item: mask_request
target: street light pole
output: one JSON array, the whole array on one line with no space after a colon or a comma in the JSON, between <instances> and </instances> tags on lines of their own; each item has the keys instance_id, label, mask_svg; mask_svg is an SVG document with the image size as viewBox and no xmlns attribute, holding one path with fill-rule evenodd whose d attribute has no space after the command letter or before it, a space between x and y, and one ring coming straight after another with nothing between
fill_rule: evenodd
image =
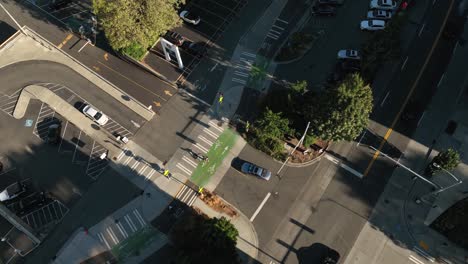
<instances>
[{"instance_id":1,"label":"street light pole","mask_svg":"<svg viewBox=\"0 0 468 264\"><path fill-rule=\"evenodd\" d=\"M456 182L450 185L439 189L421 196L422 197L416 198L415 202L419 204L424 198L424 197L432 195L436 195L440 193L456 186L462 183L463 181L459 179L454 175L450 172L438 164L434 162L433 161L433 165L438 168L444 171L449 174L452 178L454 178Z\"/></svg>"},{"instance_id":2,"label":"street light pole","mask_svg":"<svg viewBox=\"0 0 468 264\"><path fill-rule=\"evenodd\" d=\"M378 150L372 146L369 145L369 148L373 149L375 151L379 151L380 155L381 154L395 163L399 166L405 169L413 174L422 180L428 183L434 187L438 189L441 189L441 187L425 178L419 174L415 172L409 168L402 164L398 161L395 160L386 154L381 151Z\"/></svg>"},{"instance_id":3,"label":"street light pole","mask_svg":"<svg viewBox=\"0 0 468 264\"><path fill-rule=\"evenodd\" d=\"M309 128L310 122L308 122L308 123L305 130L303 135L292 151L289 153L288 157L283 163L279 170L277 172L278 177L281 170L282 170L285 165L289 160L292 154L297 148L304 140L307 132Z\"/></svg>"}]
</instances>

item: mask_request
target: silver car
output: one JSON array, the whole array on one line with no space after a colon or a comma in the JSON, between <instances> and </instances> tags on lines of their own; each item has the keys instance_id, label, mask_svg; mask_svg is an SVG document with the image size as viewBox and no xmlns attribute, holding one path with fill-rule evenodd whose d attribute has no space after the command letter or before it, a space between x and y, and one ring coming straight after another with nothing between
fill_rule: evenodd
<instances>
[{"instance_id":1,"label":"silver car","mask_svg":"<svg viewBox=\"0 0 468 264\"><path fill-rule=\"evenodd\" d=\"M199 16L193 13L186 10L182 11L179 16L181 17L180 18L186 22L194 25L198 25L200 23L201 19Z\"/></svg>"},{"instance_id":2,"label":"silver car","mask_svg":"<svg viewBox=\"0 0 468 264\"><path fill-rule=\"evenodd\" d=\"M269 180L271 177L271 172L268 170L248 162L245 162L241 167L241 171L244 173L252 174L261 178L265 180Z\"/></svg>"},{"instance_id":3,"label":"silver car","mask_svg":"<svg viewBox=\"0 0 468 264\"><path fill-rule=\"evenodd\" d=\"M385 29L385 21L381 20L363 20L365 21L361 21L360 26L361 30L372 31L381 30Z\"/></svg>"},{"instance_id":4,"label":"silver car","mask_svg":"<svg viewBox=\"0 0 468 264\"><path fill-rule=\"evenodd\" d=\"M106 115L89 105L85 105L82 111L83 111L84 114L89 117L95 122L100 125L103 126L107 123L109 119Z\"/></svg>"},{"instance_id":5,"label":"silver car","mask_svg":"<svg viewBox=\"0 0 468 264\"><path fill-rule=\"evenodd\" d=\"M359 52L357 50L345 49L347 50L342 50L338 51L337 56L338 59L348 59L359 60L361 59L360 56Z\"/></svg>"},{"instance_id":6,"label":"silver car","mask_svg":"<svg viewBox=\"0 0 468 264\"><path fill-rule=\"evenodd\" d=\"M375 9L388 10L392 10L396 9L397 5L395 1L391 0L371 0L370 5L369 4L370 9Z\"/></svg>"},{"instance_id":7,"label":"silver car","mask_svg":"<svg viewBox=\"0 0 468 264\"><path fill-rule=\"evenodd\" d=\"M392 12L387 10L382 10L374 9L376 10L372 10L368 11L367 16L367 18L372 19L376 19L387 20L391 19L392 15Z\"/></svg>"}]
</instances>

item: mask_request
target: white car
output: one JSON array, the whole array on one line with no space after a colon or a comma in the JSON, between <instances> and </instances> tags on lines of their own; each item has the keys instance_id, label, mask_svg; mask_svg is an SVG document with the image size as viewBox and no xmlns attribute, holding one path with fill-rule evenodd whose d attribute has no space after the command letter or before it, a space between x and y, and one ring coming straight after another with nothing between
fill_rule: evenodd
<instances>
[{"instance_id":1,"label":"white car","mask_svg":"<svg viewBox=\"0 0 468 264\"><path fill-rule=\"evenodd\" d=\"M89 117L95 122L100 125L103 126L107 123L109 119L106 115L99 111L95 109L91 106L89 105L85 105L82 111L83 111L84 114Z\"/></svg>"},{"instance_id":2,"label":"white car","mask_svg":"<svg viewBox=\"0 0 468 264\"><path fill-rule=\"evenodd\" d=\"M179 16L181 17L180 18L186 22L194 25L198 25L200 23L201 19L199 16L193 13L186 10L182 11Z\"/></svg>"},{"instance_id":3,"label":"white car","mask_svg":"<svg viewBox=\"0 0 468 264\"><path fill-rule=\"evenodd\" d=\"M391 19L392 15L392 12L387 10L382 10L374 9L376 10L372 10L368 11L367 16L367 18L372 19L388 20Z\"/></svg>"},{"instance_id":4,"label":"white car","mask_svg":"<svg viewBox=\"0 0 468 264\"><path fill-rule=\"evenodd\" d=\"M360 26L361 30L372 31L381 30L385 29L385 21L381 20L364 20L363 22L362 20Z\"/></svg>"},{"instance_id":5,"label":"white car","mask_svg":"<svg viewBox=\"0 0 468 264\"><path fill-rule=\"evenodd\" d=\"M375 9L388 10L392 10L396 9L397 5L397 4L395 1L391 0L371 0L370 5L370 9Z\"/></svg>"},{"instance_id":6,"label":"white car","mask_svg":"<svg viewBox=\"0 0 468 264\"><path fill-rule=\"evenodd\" d=\"M359 60L361 59L358 51L357 50L353 50L347 49L346 50L342 50L338 51L337 58L340 59L348 59Z\"/></svg>"}]
</instances>

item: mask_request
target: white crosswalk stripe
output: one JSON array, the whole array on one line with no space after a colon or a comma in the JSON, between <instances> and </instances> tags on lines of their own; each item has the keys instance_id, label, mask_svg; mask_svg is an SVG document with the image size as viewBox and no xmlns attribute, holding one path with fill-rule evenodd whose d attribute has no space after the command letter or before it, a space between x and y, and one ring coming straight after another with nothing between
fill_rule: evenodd
<instances>
[{"instance_id":1,"label":"white crosswalk stripe","mask_svg":"<svg viewBox=\"0 0 468 264\"><path fill-rule=\"evenodd\" d=\"M102 233L98 233L98 235L97 233L98 237L102 243L104 243L108 249L111 249L111 247L109 243L107 241Z\"/></svg>"},{"instance_id":2,"label":"white crosswalk stripe","mask_svg":"<svg viewBox=\"0 0 468 264\"><path fill-rule=\"evenodd\" d=\"M136 208L133 212L135 215L137 219L140 223L143 228L146 224L143 218L137 209Z\"/></svg>"},{"instance_id":3,"label":"white crosswalk stripe","mask_svg":"<svg viewBox=\"0 0 468 264\"><path fill-rule=\"evenodd\" d=\"M204 128L203 131L210 136L215 139L217 139L219 135L219 134L217 134L214 132L206 128ZM219 131L217 132L219 133Z\"/></svg>"},{"instance_id":4,"label":"white crosswalk stripe","mask_svg":"<svg viewBox=\"0 0 468 264\"><path fill-rule=\"evenodd\" d=\"M186 156L183 156L182 159L184 161L194 168L195 168L199 165L197 163L190 158Z\"/></svg>"},{"instance_id":5,"label":"white crosswalk stripe","mask_svg":"<svg viewBox=\"0 0 468 264\"><path fill-rule=\"evenodd\" d=\"M192 173L192 171L187 168L180 163L178 163L177 162L176 167L180 169L184 172L190 176Z\"/></svg>"},{"instance_id":6,"label":"white crosswalk stripe","mask_svg":"<svg viewBox=\"0 0 468 264\"><path fill-rule=\"evenodd\" d=\"M137 229L132 220L128 215L125 215L124 218L125 219L132 230L134 232L138 231L137 230Z\"/></svg>"},{"instance_id":7,"label":"white crosswalk stripe","mask_svg":"<svg viewBox=\"0 0 468 264\"><path fill-rule=\"evenodd\" d=\"M224 130L224 129L219 127L218 124L217 124L213 121L209 121L209 125L213 128L217 130L222 133Z\"/></svg>"},{"instance_id":8,"label":"white crosswalk stripe","mask_svg":"<svg viewBox=\"0 0 468 264\"><path fill-rule=\"evenodd\" d=\"M207 153L208 151L209 150L198 143L197 143L192 146L194 146L200 150L204 153Z\"/></svg>"},{"instance_id":9,"label":"white crosswalk stripe","mask_svg":"<svg viewBox=\"0 0 468 264\"><path fill-rule=\"evenodd\" d=\"M204 136L200 135L197 137L202 141L211 146L212 144L213 146L213 142L205 138Z\"/></svg>"}]
</instances>

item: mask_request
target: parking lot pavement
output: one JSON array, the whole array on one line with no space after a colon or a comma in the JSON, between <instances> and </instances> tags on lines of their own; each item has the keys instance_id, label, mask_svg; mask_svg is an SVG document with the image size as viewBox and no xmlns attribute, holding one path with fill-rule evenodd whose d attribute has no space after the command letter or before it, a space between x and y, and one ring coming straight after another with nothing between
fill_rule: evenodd
<instances>
[{"instance_id":1,"label":"parking lot pavement","mask_svg":"<svg viewBox=\"0 0 468 264\"><path fill-rule=\"evenodd\" d=\"M51 224L55 224L61 220L65 216L69 209L59 201L55 200L21 217L21 219L35 230L40 230L44 227Z\"/></svg>"},{"instance_id":2,"label":"parking lot pavement","mask_svg":"<svg viewBox=\"0 0 468 264\"><path fill-rule=\"evenodd\" d=\"M232 21L240 12L247 2L246 0L189 0L186 5L180 8L179 12L183 10L188 10L200 16L202 21L197 25L193 25L185 23L181 26L172 30L183 36L187 41L199 43L203 43L207 49L207 56L209 56L210 50L214 42L216 42ZM175 56L170 62L166 60L160 43L156 43L150 52L144 60L147 65L157 72L163 75L169 80L173 82L180 81L188 76L196 67L199 63L202 57L194 56L190 54L183 48L179 48L184 66L183 70L179 69Z\"/></svg>"}]
</instances>

